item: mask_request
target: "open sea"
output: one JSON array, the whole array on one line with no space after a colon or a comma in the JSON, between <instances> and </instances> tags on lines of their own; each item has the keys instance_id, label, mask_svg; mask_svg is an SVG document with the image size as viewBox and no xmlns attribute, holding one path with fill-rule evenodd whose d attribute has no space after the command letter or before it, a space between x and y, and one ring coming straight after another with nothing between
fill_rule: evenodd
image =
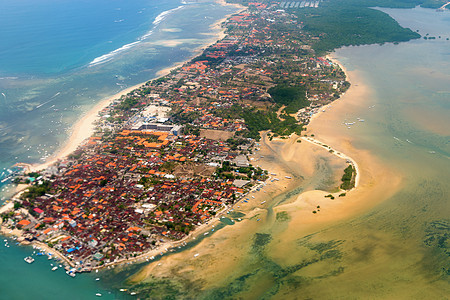
<instances>
[{"instance_id":1,"label":"open sea","mask_svg":"<svg viewBox=\"0 0 450 300\"><path fill-rule=\"evenodd\" d=\"M18 162L33 163L42 162L62 146L69 136L71 126L85 113L102 100L126 88L156 77L156 72L192 57L197 49L214 42L217 30L210 27L226 15L236 11L236 7L219 5L212 0L97 0L93 1L85 0L1 0L0 8L0 181L8 176L13 165ZM126 294L107 289L111 284L94 278L101 277L101 273L70 278L61 269L51 272L53 262L44 257L36 257L36 261L29 266L22 259L33 252L33 248L17 246L14 241L4 242L3 237L0 246L0 299L92 299L98 291L107 299L126 298ZM0 203L13 194L14 189L6 181L0 183Z\"/></svg>"},{"instance_id":2,"label":"open sea","mask_svg":"<svg viewBox=\"0 0 450 300\"><path fill-rule=\"evenodd\" d=\"M186 277L178 276L183 264L171 274L170 281L163 279L147 280L157 297L174 297L181 294L210 299L238 298L283 299L366 299L369 294L372 299L444 299L450 295L450 132L450 12L439 12L429 9L382 9L404 26L436 38L414 40L407 43L350 47L338 50L335 54L348 70L358 70L358 75L374 92L363 101L374 108L362 107L345 117L366 119L350 130L338 123L359 149L370 151L375 157L402 176L401 190L387 200L358 216L304 236L301 229L284 234L287 228L265 220L260 227L242 232L241 238L249 242L242 244L230 242L233 252L242 262L232 273L221 274L222 279L207 287L197 275L203 271L200 265L187 269ZM99 0L95 1L43 0L2 0L0 11L0 162L0 175L17 162L33 163L42 161L64 143L68 136L71 124L102 99L123 89L154 77L157 71L192 56L196 48L211 41L213 30L208 26L235 9L231 7L223 7L208 0L183 3L173 0ZM2 237L0 244L0 299L92 299L98 292L108 299L134 298L118 291L125 279L137 270L139 266L123 268L120 274L107 270L95 274L83 274L73 278L66 276L61 269L54 272L47 257L37 257L33 264L27 265L22 259L32 253L33 248L17 246L10 238L6 247ZM300 186L278 198L285 200L297 196L304 188ZM11 188L2 185L3 198L11 194ZM223 249L215 249L219 258ZM291 240L280 240L281 234ZM324 184L317 181L315 189Z\"/></svg>"}]
</instances>

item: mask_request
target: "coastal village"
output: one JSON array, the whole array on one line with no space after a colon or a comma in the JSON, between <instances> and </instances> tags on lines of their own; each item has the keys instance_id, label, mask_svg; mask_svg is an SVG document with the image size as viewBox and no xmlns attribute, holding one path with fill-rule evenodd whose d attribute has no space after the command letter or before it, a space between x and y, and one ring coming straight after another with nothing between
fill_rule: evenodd
<instances>
[{"instance_id":1,"label":"coastal village","mask_svg":"<svg viewBox=\"0 0 450 300\"><path fill-rule=\"evenodd\" d=\"M339 98L349 87L343 71L326 57L317 56L310 46L320 38L303 31L302 21L283 9L289 2L270 1L263 3L249 3L249 8L230 17L223 25L227 36L204 50L202 54L166 75L148 82L139 88L116 100L99 113L95 134L80 148L64 160L40 172L25 174L16 178L16 182L30 184L29 188L16 197L12 209L2 213L2 227L22 231L21 242L39 242L58 251L69 265L72 273L87 271L124 261L162 247L169 241L182 241L199 226L220 215L225 215L252 190L259 188L270 176L269 172L254 165L248 155L257 152L261 131L268 131L269 137L282 139L293 134L300 135L312 116L324 106Z\"/></svg>"}]
</instances>

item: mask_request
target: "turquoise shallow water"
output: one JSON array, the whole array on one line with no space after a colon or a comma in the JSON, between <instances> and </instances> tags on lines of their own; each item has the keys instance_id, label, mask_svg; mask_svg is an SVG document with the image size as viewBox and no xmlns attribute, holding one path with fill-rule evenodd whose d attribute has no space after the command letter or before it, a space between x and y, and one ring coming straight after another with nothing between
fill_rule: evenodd
<instances>
[{"instance_id":1,"label":"turquoise shallow water","mask_svg":"<svg viewBox=\"0 0 450 300\"><path fill-rule=\"evenodd\" d=\"M6 169L18 162L34 163L41 162L61 146L68 137L71 125L99 101L124 89L155 77L158 71L193 56L197 48L213 42L216 30L209 27L217 21L236 9L232 6L223 7L211 1L145 0L127 1L123 0L75 1L64 0L24 1L8 1L2 1L0 12L0 107L0 180L7 173ZM108 280L94 280L103 274L84 274L72 279L60 270L51 273L50 261L39 256L33 264L27 265L22 259L32 253L32 248L18 246L11 240L9 249L0 243L0 299L83 299L98 298L94 295L99 292L107 299L126 298L126 294L107 289L126 278L121 275ZM12 193L12 188L2 183L0 187L0 202ZM178 40L176 44L166 45L166 40Z\"/></svg>"}]
</instances>

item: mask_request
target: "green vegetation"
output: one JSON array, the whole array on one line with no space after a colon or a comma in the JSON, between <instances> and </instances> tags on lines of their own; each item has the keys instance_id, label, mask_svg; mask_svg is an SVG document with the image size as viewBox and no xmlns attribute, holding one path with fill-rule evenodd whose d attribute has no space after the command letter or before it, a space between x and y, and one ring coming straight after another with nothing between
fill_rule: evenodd
<instances>
[{"instance_id":1,"label":"green vegetation","mask_svg":"<svg viewBox=\"0 0 450 300\"><path fill-rule=\"evenodd\" d=\"M271 88L268 91L275 103L280 104L286 106L284 110L287 114L291 114L295 113L300 109L306 107L310 104L306 97L305 88L303 87L297 87L281 85L276 86Z\"/></svg>"},{"instance_id":2,"label":"green vegetation","mask_svg":"<svg viewBox=\"0 0 450 300\"><path fill-rule=\"evenodd\" d=\"M420 38L419 34L406 28L402 28L395 20L385 13L374 9L369 8L370 6L409 7L413 6L419 2L414 0L394 1L387 0L383 1L335 0L337 1L323 2L323 7L303 9L297 11L298 19L303 22L305 30L321 38L313 45L313 49L319 54L323 54L334 49L344 46L359 45L392 42L401 42L413 39Z\"/></svg>"},{"instance_id":3,"label":"green vegetation","mask_svg":"<svg viewBox=\"0 0 450 300\"><path fill-rule=\"evenodd\" d=\"M42 184L29 187L27 191L22 194L22 199L26 199L31 200L41 196L45 195L50 188L50 182L48 181L44 181Z\"/></svg>"},{"instance_id":4,"label":"green vegetation","mask_svg":"<svg viewBox=\"0 0 450 300\"><path fill-rule=\"evenodd\" d=\"M285 114L280 115L280 118L278 118L276 112L268 111L263 111L255 109L246 109L243 113L243 117L248 128L247 137L253 138L256 140L260 140L260 136L259 131L267 130L271 130L275 136L287 136L293 133L300 135L303 128L301 124L299 124L295 118Z\"/></svg>"},{"instance_id":5,"label":"green vegetation","mask_svg":"<svg viewBox=\"0 0 450 300\"><path fill-rule=\"evenodd\" d=\"M119 110L129 111L130 110L138 104L138 100L130 97L131 98L127 98L120 103L116 108Z\"/></svg>"},{"instance_id":6,"label":"green vegetation","mask_svg":"<svg viewBox=\"0 0 450 300\"><path fill-rule=\"evenodd\" d=\"M323 197L327 197L331 199L332 200L336 199L335 198L332 194L329 194Z\"/></svg>"},{"instance_id":7,"label":"green vegetation","mask_svg":"<svg viewBox=\"0 0 450 300\"><path fill-rule=\"evenodd\" d=\"M350 165L344 170L344 174L341 179L343 183L341 185L341 189L348 190L352 189L355 185L355 178L356 172L352 165Z\"/></svg>"}]
</instances>

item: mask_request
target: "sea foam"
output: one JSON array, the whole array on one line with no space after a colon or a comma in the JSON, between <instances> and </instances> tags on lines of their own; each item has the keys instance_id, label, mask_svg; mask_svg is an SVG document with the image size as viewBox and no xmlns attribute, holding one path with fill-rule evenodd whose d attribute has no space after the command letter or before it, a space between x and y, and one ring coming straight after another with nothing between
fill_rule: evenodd
<instances>
[{"instance_id":1,"label":"sea foam","mask_svg":"<svg viewBox=\"0 0 450 300\"><path fill-rule=\"evenodd\" d=\"M89 63L89 67L92 67L101 64L105 63L112 60L114 56L137 45L149 37L153 34L153 30L151 30L139 38L136 42L132 42L112 51L107 54L100 56L96 58ZM165 11L159 14L152 23L154 28L160 24L163 21L171 14L176 11L181 9L185 6L181 5L176 8Z\"/></svg>"}]
</instances>

